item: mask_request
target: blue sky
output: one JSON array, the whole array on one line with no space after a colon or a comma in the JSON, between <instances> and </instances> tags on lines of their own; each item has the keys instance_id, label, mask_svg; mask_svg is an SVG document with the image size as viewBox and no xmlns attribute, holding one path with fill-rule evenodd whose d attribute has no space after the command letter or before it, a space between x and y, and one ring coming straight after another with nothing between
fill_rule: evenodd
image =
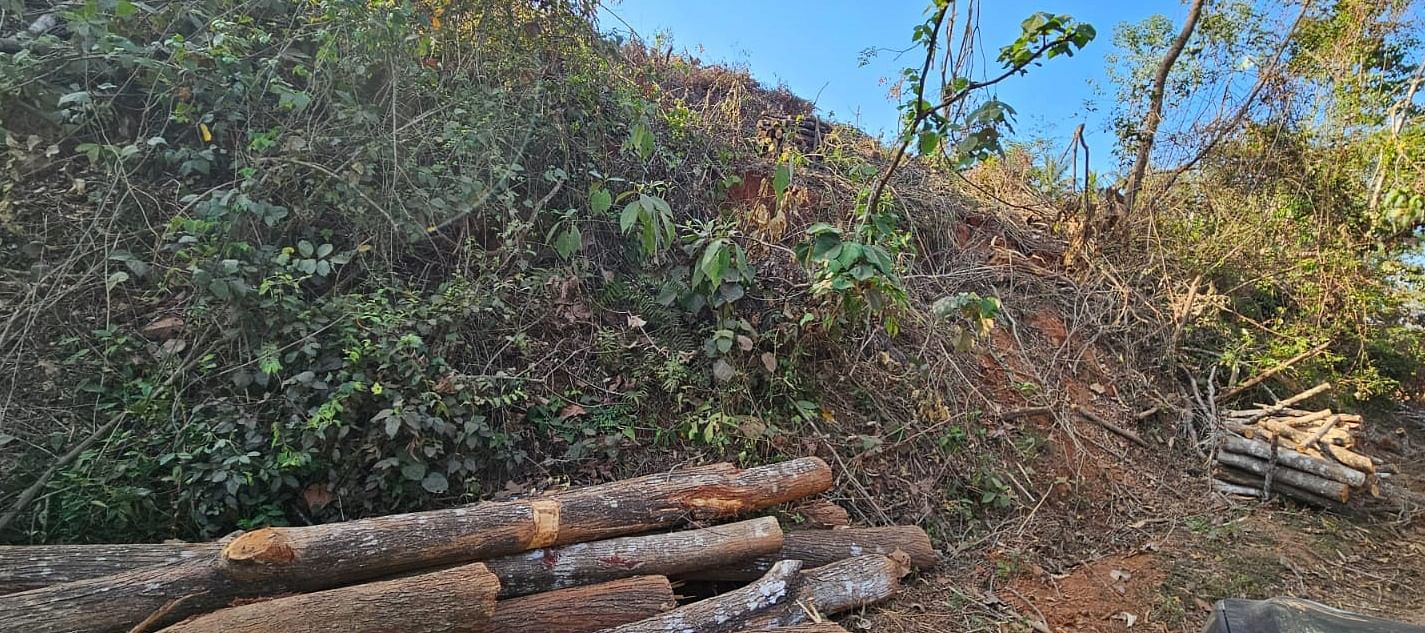
<instances>
[{"instance_id":1,"label":"blue sky","mask_svg":"<svg viewBox=\"0 0 1425 633\"><path fill-rule=\"evenodd\" d=\"M872 134L893 133L896 119L895 106L887 97L887 87L902 67L919 64L912 52L898 59L891 53L882 53L865 67L857 67L861 51L869 47L903 49L910 44L911 29L925 19L926 0L761 0L672 1L668 0L624 0L606 9L600 25L604 30L625 30L624 21L650 42L658 31L670 31L675 50L686 51L705 61L745 66L767 85L785 84L796 94L816 101L820 113L855 124ZM998 47L1016 38L1021 20L1037 10L1066 14L1096 26L1098 38L1078 56L1056 59L996 87L997 96L1017 110L1017 137L1047 137L1057 146L1066 146L1077 123L1085 122L1095 169L1112 170L1112 135L1103 130L1109 96L1096 93L1090 82L1096 80L1107 90L1103 56L1110 51L1113 27L1122 21L1136 22L1159 12L1180 25L1187 8L1178 0L985 0L980 25L986 61L992 63ZM1097 102L1097 111L1085 106Z\"/></svg>"}]
</instances>

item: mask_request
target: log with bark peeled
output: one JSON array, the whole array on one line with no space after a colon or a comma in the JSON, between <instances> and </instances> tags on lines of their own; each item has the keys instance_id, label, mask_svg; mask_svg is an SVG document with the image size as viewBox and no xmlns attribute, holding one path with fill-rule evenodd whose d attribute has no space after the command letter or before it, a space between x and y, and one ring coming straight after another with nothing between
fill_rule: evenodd
<instances>
[{"instance_id":1,"label":"log with bark peeled","mask_svg":"<svg viewBox=\"0 0 1425 633\"><path fill-rule=\"evenodd\" d=\"M813 529L836 529L849 527L851 523L848 511L844 508L827 500L818 499L808 501L791 508L789 512L802 518L802 523L794 527Z\"/></svg>"},{"instance_id":2,"label":"log with bark peeled","mask_svg":"<svg viewBox=\"0 0 1425 633\"><path fill-rule=\"evenodd\" d=\"M780 561L765 575L747 586L710 598L704 599L647 619L607 629L602 633L731 633L751 626L754 620L783 605L791 603L799 593L803 583L800 561Z\"/></svg>"},{"instance_id":3,"label":"log with bark peeled","mask_svg":"<svg viewBox=\"0 0 1425 633\"><path fill-rule=\"evenodd\" d=\"M674 525L690 520L715 520L824 492L832 485L830 468L818 458L806 458L743 470L729 464L716 464L577 489L547 497L296 528L268 528L242 534L228 544L216 558L134 570L0 597L0 629L44 633L124 632L174 600L188 598L157 624L165 624L224 606L234 600L323 589L404 572L507 555L531 549L615 537Z\"/></svg>"},{"instance_id":4,"label":"log with bark peeled","mask_svg":"<svg viewBox=\"0 0 1425 633\"><path fill-rule=\"evenodd\" d=\"M919 569L934 567L940 560L925 531L914 525L872 528L851 528L838 530L790 532L785 537L781 550L771 555L758 556L742 564L725 566L688 575L694 580L741 581L759 577L779 560L801 560L807 570L847 559L868 554L890 555L899 549L908 555L911 567Z\"/></svg>"},{"instance_id":5,"label":"log with bark peeled","mask_svg":"<svg viewBox=\"0 0 1425 633\"><path fill-rule=\"evenodd\" d=\"M498 601L488 629L493 632L535 631L541 633L589 633L646 619L675 608L677 603L671 584L665 576L640 576L592 585L577 587Z\"/></svg>"},{"instance_id":6,"label":"log with bark peeled","mask_svg":"<svg viewBox=\"0 0 1425 633\"><path fill-rule=\"evenodd\" d=\"M910 558L903 552L896 552L889 556L865 555L847 559L804 572L804 578L795 600L778 605L764 615L758 617L749 628L758 627L768 628L809 623L823 616L845 612L889 599L900 590L900 579L910 572Z\"/></svg>"},{"instance_id":7,"label":"log with bark peeled","mask_svg":"<svg viewBox=\"0 0 1425 633\"><path fill-rule=\"evenodd\" d=\"M246 604L195 617L164 629L159 633L324 633L338 628L345 633L386 633L395 629L407 633L441 633L494 631L487 626L496 606L499 581L483 564L476 563L441 571Z\"/></svg>"},{"instance_id":8,"label":"log with bark peeled","mask_svg":"<svg viewBox=\"0 0 1425 633\"><path fill-rule=\"evenodd\" d=\"M1315 494L1344 503L1350 499L1350 488L1345 484L1290 468L1279 462L1273 467L1268 461L1245 455L1228 452L1218 452L1217 461L1221 464L1249 472L1264 477L1270 472L1274 481L1306 490Z\"/></svg>"},{"instance_id":9,"label":"log with bark peeled","mask_svg":"<svg viewBox=\"0 0 1425 633\"><path fill-rule=\"evenodd\" d=\"M756 519L696 530L603 540L542 549L485 561L502 582L501 597L512 597L601 582L636 575L682 575L737 561L777 552L783 546L783 533L775 517Z\"/></svg>"},{"instance_id":10,"label":"log with bark peeled","mask_svg":"<svg viewBox=\"0 0 1425 633\"><path fill-rule=\"evenodd\" d=\"M216 543L162 543L154 544L0 546L0 595L44 587L50 585L103 576L142 567L175 563L198 558L214 558L222 547Z\"/></svg>"},{"instance_id":11,"label":"log with bark peeled","mask_svg":"<svg viewBox=\"0 0 1425 633\"><path fill-rule=\"evenodd\" d=\"M1359 471L1322 459L1315 458L1284 447L1277 446L1276 457L1278 463L1297 470L1344 483L1353 487L1365 486L1367 476ZM1223 440L1221 450L1228 452L1241 454L1266 460L1272 459L1272 446L1264 441L1255 441L1228 435Z\"/></svg>"}]
</instances>

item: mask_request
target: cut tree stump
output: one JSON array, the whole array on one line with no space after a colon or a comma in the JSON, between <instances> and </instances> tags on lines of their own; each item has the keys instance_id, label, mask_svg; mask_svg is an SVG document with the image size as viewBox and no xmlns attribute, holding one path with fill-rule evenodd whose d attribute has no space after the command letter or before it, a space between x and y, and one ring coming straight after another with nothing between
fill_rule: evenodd
<instances>
[{"instance_id":1,"label":"cut tree stump","mask_svg":"<svg viewBox=\"0 0 1425 633\"><path fill-rule=\"evenodd\" d=\"M396 630L406 633L473 633L502 630L487 626L495 610L500 581L482 564L476 563L447 570L246 604L205 614L162 629L159 633L326 633L337 629L345 633L387 633Z\"/></svg>"},{"instance_id":2,"label":"cut tree stump","mask_svg":"<svg viewBox=\"0 0 1425 633\"><path fill-rule=\"evenodd\" d=\"M1355 487L1365 486L1367 476L1359 471L1321 459L1312 457L1278 445L1276 449L1276 458L1278 463L1297 470L1333 480ZM1267 460L1272 458L1272 446L1264 441L1255 441L1228 435L1223 440L1221 450Z\"/></svg>"},{"instance_id":3,"label":"cut tree stump","mask_svg":"<svg viewBox=\"0 0 1425 633\"><path fill-rule=\"evenodd\" d=\"M1344 503L1350 499L1350 489L1346 484L1293 469L1280 462L1273 468L1267 461L1241 454L1218 451L1217 460L1220 464L1232 467L1265 477L1268 472L1272 473L1273 483L1277 482L1305 490L1318 495Z\"/></svg>"},{"instance_id":4,"label":"cut tree stump","mask_svg":"<svg viewBox=\"0 0 1425 633\"><path fill-rule=\"evenodd\" d=\"M886 600L899 591L901 578L910 572L910 557L903 552L897 552L889 556L865 555L843 560L802 573L803 579L795 600L778 605L756 619L749 628L761 627L766 628L810 623L822 616L838 614Z\"/></svg>"},{"instance_id":5,"label":"cut tree stump","mask_svg":"<svg viewBox=\"0 0 1425 633\"><path fill-rule=\"evenodd\" d=\"M589 633L649 618L677 607L677 601L669 580L663 576L639 576L603 583L525 596L497 602L489 628L491 632Z\"/></svg>"},{"instance_id":6,"label":"cut tree stump","mask_svg":"<svg viewBox=\"0 0 1425 633\"><path fill-rule=\"evenodd\" d=\"M907 554L912 568L923 569L935 566L940 560L925 531L917 526L895 526L888 527L788 532L779 552L750 559L742 564L725 566L689 574L691 580L740 581L756 578L767 572L777 560L800 560L808 570L866 554L877 554L888 556L899 549Z\"/></svg>"},{"instance_id":7,"label":"cut tree stump","mask_svg":"<svg viewBox=\"0 0 1425 633\"><path fill-rule=\"evenodd\" d=\"M507 555L526 550L621 536L697 520L723 519L823 492L833 484L830 469L820 458L805 458L741 471L731 464L716 464L577 489L546 497L295 528L267 528L245 533L230 541L216 558L148 568L0 596L0 630L33 633L122 633L174 601L187 598L155 624L167 624L221 607L235 600L320 590L389 575Z\"/></svg>"},{"instance_id":8,"label":"cut tree stump","mask_svg":"<svg viewBox=\"0 0 1425 633\"><path fill-rule=\"evenodd\" d=\"M51 585L108 575L143 567L175 563L200 558L215 558L222 547L218 543L163 543L156 544L0 546L0 595L44 587Z\"/></svg>"},{"instance_id":9,"label":"cut tree stump","mask_svg":"<svg viewBox=\"0 0 1425 633\"><path fill-rule=\"evenodd\" d=\"M803 581L800 561L780 561L766 575L749 585L717 596L699 601L647 619L607 629L602 633L731 633L748 627L754 621L777 607L790 604L799 593Z\"/></svg>"},{"instance_id":10,"label":"cut tree stump","mask_svg":"<svg viewBox=\"0 0 1425 633\"><path fill-rule=\"evenodd\" d=\"M555 548L546 548L485 561L491 570L502 580L501 597L512 597L601 582L636 575L681 575L778 551L783 546L783 533L775 517L756 519L701 529L579 543Z\"/></svg>"}]
</instances>

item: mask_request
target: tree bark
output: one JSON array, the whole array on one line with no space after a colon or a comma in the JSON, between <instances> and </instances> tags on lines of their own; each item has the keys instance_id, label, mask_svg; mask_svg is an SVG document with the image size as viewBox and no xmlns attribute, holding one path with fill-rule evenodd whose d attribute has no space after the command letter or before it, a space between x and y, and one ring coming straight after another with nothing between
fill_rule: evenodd
<instances>
[{"instance_id":1,"label":"tree bark","mask_svg":"<svg viewBox=\"0 0 1425 633\"><path fill-rule=\"evenodd\" d=\"M0 595L29 590L62 583L108 575L143 567L175 563L193 559L216 557L222 545L214 543L165 543L159 544L107 545L58 545L0 546Z\"/></svg>"},{"instance_id":2,"label":"tree bark","mask_svg":"<svg viewBox=\"0 0 1425 633\"><path fill-rule=\"evenodd\" d=\"M900 579L910 572L909 556L901 551L889 556L865 555L839 561L803 573L804 580L798 591L796 600L777 605L752 623L754 626L768 628L809 623L822 616L838 614L889 599L900 590Z\"/></svg>"},{"instance_id":3,"label":"tree bark","mask_svg":"<svg viewBox=\"0 0 1425 633\"><path fill-rule=\"evenodd\" d=\"M1349 487L1345 484L1290 468L1279 462L1274 469L1267 461L1244 455L1228 452L1218 452L1217 461L1221 464L1249 472L1264 477L1271 471L1273 481L1296 487L1341 503L1346 503L1350 499Z\"/></svg>"},{"instance_id":4,"label":"tree bark","mask_svg":"<svg viewBox=\"0 0 1425 633\"><path fill-rule=\"evenodd\" d=\"M1125 206L1129 212L1134 211L1136 199L1151 156L1151 152L1157 130L1162 118L1163 103L1167 80L1171 70L1192 35L1203 8L1205 0L1193 0L1183 26L1163 58L1156 72L1150 92L1150 103L1134 164L1131 170L1125 194Z\"/></svg>"},{"instance_id":5,"label":"tree bark","mask_svg":"<svg viewBox=\"0 0 1425 633\"><path fill-rule=\"evenodd\" d=\"M292 528L267 528L242 534L227 544L217 558L149 568L0 596L0 629L43 633L123 632L172 601L192 595L158 624L165 624L221 607L236 599L314 591L404 572L507 555L526 550L614 537L675 525L690 520L717 520L823 492L832 485L830 468L818 458L805 458L741 471L730 464L716 464L583 488L540 498L374 518L335 524Z\"/></svg>"},{"instance_id":6,"label":"tree bark","mask_svg":"<svg viewBox=\"0 0 1425 633\"><path fill-rule=\"evenodd\" d=\"M790 512L801 517L803 522L793 528L818 529L837 529L851 526L848 510L832 502L820 499L808 501L791 508Z\"/></svg>"},{"instance_id":7,"label":"tree bark","mask_svg":"<svg viewBox=\"0 0 1425 633\"><path fill-rule=\"evenodd\" d=\"M1275 448L1278 463L1303 472L1312 474L1355 487L1365 486L1367 476L1359 471L1321 459L1315 458L1281 446ZM1272 446L1265 441L1253 441L1229 435L1225 437L1221 446L1221 450L1267 460L1272 459Z\"/></svg>"},{"instance_id":8,"label":"tree bark","mask_svg":"<svg viewBox=\"0 0 1425 633\"><path fill-rule=\"evenodd\" d=\"M780 561L765 575L750 585L710 598L689 604L674 610L640 621L607 629L602 633L730 633L747 627L756 619L780 605L788 604L799 594L803 581L800 561Z\"/></svg>"},{"instance_id":9,"label":"tree bark","mask_svg":"<svg viewBox=\"0 0 1425 633\"><path fill-rule=\"evenodd\" d=\"M683 575L734 561L739 561L776 552L783 545L783 533L775 517L766 517L697 530L603 540L542 549L486 561L491 570L502 580L501 598L519 596L596 583L636 575Z\"/></svg>"},{"instance_id":10,"label":"tree bark","mask_svg":"<svg viewBox=\"0 0 1425 633\"><path fill-rule=\"evenodd\" d=\"M675 608L677 604L670 581L664 576L639 576L599 584L572 588L498 601L488 630L495 632L532 631L542 633L591 633L652 617Z\"/></svg>"},{"instance_id":11,"label":"tree bark","mask_svg":"<svg viewBox=\"0 0 1425 633\"><path fill-rule=\"evenodd\" d=\"M1301 361L1325 351L1329 346L1329 341L1299 354L1291 358L1279 365L1263 372L1245 381L1241 384L1217 396L1214 401L1222 403L1252 388ZM1194 9L1198 9L1204 0L1195 0Z\"/></svg>"},{"instance_id":12,"label":"tree bark","mask_svg":"<svg viewBox=\"0 0 1425 633\"><path fill-rule=\"evenodd\" d=\"M386 633L397 630L407 633L472 633L501 630L487 627L495 610L499 581L483 564L476 563L442 571L263 601L220 610L184 621L164 629L159 633L324 633L337 629L347 633Z\"/></svg>"},{"instance_id":13,"label":"tree bark","mask_svg":"<svg viewBox=\"0 0 1425 633\"><path fill-rule=\"evenodd\" d=\"M789 532L785 537L781 550L773 554L758 556L741 564L725 566L687 575L692 580L741 581L761 576L778 560L801 560L805 569L817 568L847 559L868 554L890 555L897 550L907 553L912 568L930 568L939 563L939 556L923 529L913 526L888 527Z\"/></svg>"}]
</instances>

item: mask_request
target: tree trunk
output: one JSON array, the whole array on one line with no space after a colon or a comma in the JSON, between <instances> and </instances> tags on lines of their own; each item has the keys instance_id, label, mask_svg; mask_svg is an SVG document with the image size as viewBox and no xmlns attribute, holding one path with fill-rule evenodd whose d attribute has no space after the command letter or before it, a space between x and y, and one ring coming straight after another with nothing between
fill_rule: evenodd
<instances>
[{"instance_id":1,"label":"tree trunk","mask_svg":"<svg viewBox=\"0 0 1425 633\"><path fill-rule=\"evenodd\" d=\"M812 622L816 617L841 613L886 600L899 591L900 581L910 570L910 557L901 551L889 556L865 555L839 561L803 573L803 582L797 593L796 600L779 604L757 618L749 628L771 628Z\"/></svg>"},{"instance_id":2,"label":"tree trunk","mask_svg":"<svg viewBox=\"0 0 1425 633\"><path fill-rule=\"evenodd\" d=\"M1192 35L1206 0L1193 0L1182 28L1164 56L1156 72L1150 92L1150 102L1134 163L1131 170L1125 193L1125 206L1130 213L1135 210L1135 205L1150 158L1152 148L1158 127L1161 121L1164 96L1170 71ZM1219 402L1225 398L1219 397Z\"/></svg>"},{"instance_id":3,"label":"tree trunk","mask_svg":"<svg viewBox=\"0 0 1425 633\"><path fill-rule=\"evenodd\" d=\"M1242 470L1264 477L1271 471L1273 481L1296 487L1341 503L1346 503L1350 499L1349 487L1345 484L1290 468L1279 462L1274 469L1267 461L1244 455L1228 452L1218 452L1217 461L1221 464Z\"/></svg>"},{"instance_id":4,"label":"tree trunk","mask_svg":"<svg viewBox=\"0 0 1425 633\"><path fill-rule=\"evenodd\" d=\"M875 528L852 528L836 530L794 531L786 534L781 550L773 554L759 556L741 564L725 566L687 575L692 580L739 581L760 577L778 560L801 560L806 569L817 568L850 558L867 554L890 555L898 549L906 553L913 568L930 568L939 563L938 555L925 531L913 525Z\"/></svg>"},{"instance_id":5,"label":"tree trunk","mask_svg":"<svg viewBox=\"0 0 1425 633\"><path fill-rule=\"evenodd\" d=\"M396 630L406 633L472 633L501 630L488 627L490 618L495 611L499 580L482 564L477 563L447 570L252 603L216 611L162 629L162 633L324 633L338 629L346 633L386 633Z\"/></svg>"},{"instance_id":6,"label":"tree trunk","mask_svg":"<svg viewBox=\"0 0 1425 633\"><path fill-rule=\"evenodd\" d=\"M60 545L0 546L0 595L29 590L56 584L108 575L142 567L174 563L197 558L216 557L222 545L214 543L165 543L159 544L107 545Z\"/></svg>"},{"instance_id":7,"label":"tree trunk","mask_svg":"<svg viewBox=\"0 0 1425 633\"><path fill-rule=\"evenodd\" d=\"M607 629L602 633L730 633L747 627L756 619L781 605L790 604L799 593L803 581L800 561L780 561L766 575L749 585L714 597L699 601L641 621Z\"/></svg>"},{"instance_id":8,"label":"tree trunk","mask_svg":"<svg viewBox=\"0 0 1425 633\"><path fill-rule=\"evenodd\" d=\"M665 576L640 576L593 585L566 589L499 601L490 622L489 631L500 632L529 631L543 633L590 633L652 617L675 608L677 604L671 584Z\"/></svg>"},{"instance_id":9,"label":"tree trunk","mask_svg":"<svg viewBox=\"0 0 1425 633\"><path fill-rule=\"evenodd\" d=\"M746 521L696 530L603 540L542 549L485 561L491 570L502 580L501 597L512 597L601 582L636 575L683 575L727 563L776 552L783 545L783 534L775 517L765 517Z\"/></svg>"},{"instance_id":10,"label":"tree trunk","mask_svg":"<svg viewBox=\"0 0 1425 633\"><path fill-rule=\"evenodd\" d=\"M1359 471L1321 459L1312 457L1287 448L1278 446L1276 450L1276 458L1279 463L1294 469L1357 487L1365 486L1367 476ZM1272 458L1272 446L1266 442L1248 440L1230 435L1225 437L1220 450L1268 460Z\"/></svg>"},{"instance_id":11,"label":"tree trunk","mask_svg":"<svg viewBox=\"0 0 1425 633\"><path fill-rule=\"evenodd\" d=\"M372 518L342 523L296 528L267 528L242 534L227 544L217 558L139 569L0 597L0 629L43 633L123 632L174 600L192 595L158 623L165 624L224 606L235 599L314 591L419 569L502 556L532 549L607 538L671 526L687 521L722 519L822 492L832 486L830 468L818 458L805 458L741 471L730 464L717 464L583 488L537 499L481 504L451 509Z\"/></svg>"}]
</instances>

